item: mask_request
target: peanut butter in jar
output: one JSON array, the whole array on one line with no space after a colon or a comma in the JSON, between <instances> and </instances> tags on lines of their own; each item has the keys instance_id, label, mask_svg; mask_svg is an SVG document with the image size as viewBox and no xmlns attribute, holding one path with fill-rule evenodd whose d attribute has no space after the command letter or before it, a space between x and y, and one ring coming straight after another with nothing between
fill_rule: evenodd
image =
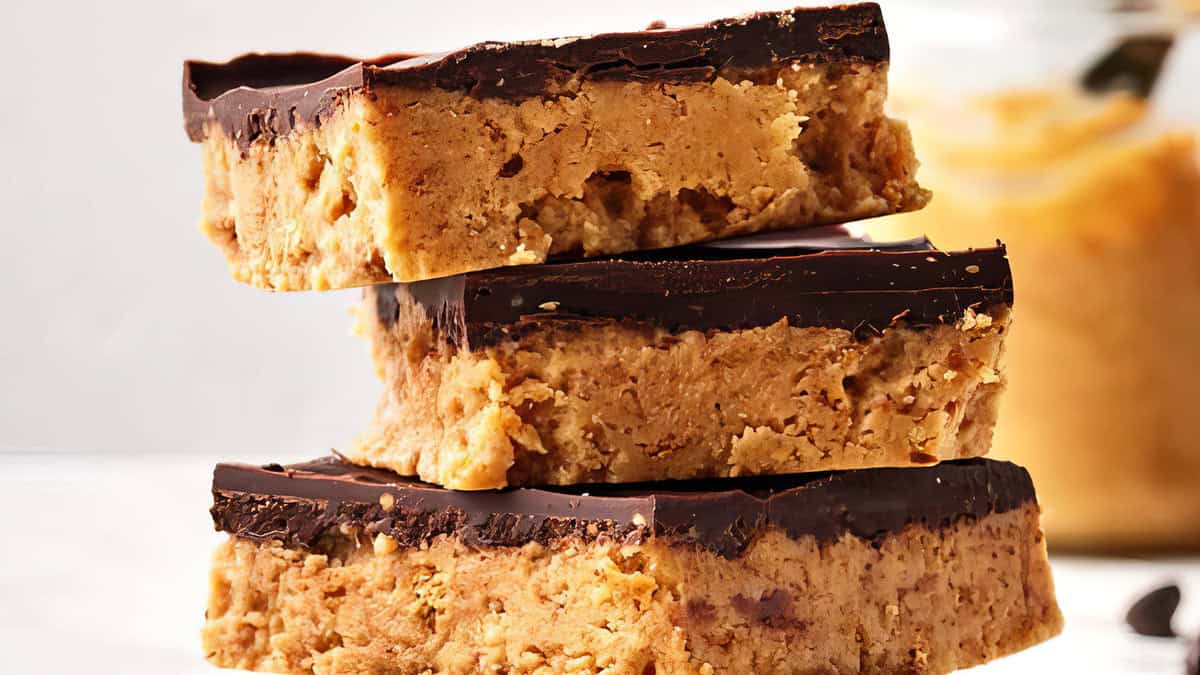
<instances>
[{"instance_id":1,"label":"peanut butter in jar","mask_svg":"<svg viewBox=\"0 0 1200 675\"><path fill-rule=\"evenodd\" d=\"M1038 486L1050 548L1095 552L1200 550L1200 267L1200 165L1196 143L1200 119L1168 115L1158 104L1174 72L1196 72L1179 42L1192 36L1185 22L1164 37L1176 43L1153 92L1134 86L1086 90L1082 71L1072 79L1068 61L1009 80L1009 87L990 91L903 79L893 87L898 113L910 121L922 165L920 178L935 194L925 211L868 222L868 231L878 239L926 234L943 250L987 246L999 239L1007 244L1015 282L1014 320L1006 354L1007 387L991 454L1027 466ZM1046 17L1034 17L1029 40L1061 33L1045 29ZM979 80L986 80L987 64L980 64ZM1176 99L1198 94L1177 90ZM1123 38L1108 34L1113 45Z\"/></svg>"}]
</instances>

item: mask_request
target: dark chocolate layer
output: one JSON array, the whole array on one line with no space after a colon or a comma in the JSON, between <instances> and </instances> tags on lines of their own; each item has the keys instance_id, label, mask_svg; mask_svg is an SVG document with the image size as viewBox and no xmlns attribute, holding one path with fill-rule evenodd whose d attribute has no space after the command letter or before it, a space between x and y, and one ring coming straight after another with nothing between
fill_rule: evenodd
<instances>
[{"instance_id":1,"label":"dark chocolate layer","mask_svg":"<svg viewBox=\"0 0 1200 675\"><path fill-rule=\"evenodd\" d=\"M326 536L349 527L370 537L383 532L408 548L447 534L473 546L518 546L534 541L547 544L563 537L609 537L633 543L664 536L673 544L697 545L729 558L737 555L766 528L778 528L797 539L810 536L828 544L847 534L871 541L916 526L938 530L965 518L977 518L1037 503L1032 483L1026 470L1008 462L980 459L946 462L927 468L874 469L774 477L555 488L518 488L492 492L453 492L385 471L355 466L333 457L286 467L218 464L214 472L212 513L217 529L254 541L280 540L290 547L313 548Z\"/></svg>"},{"instance_id":2,"label":"dark chocolate layer","mask_svg":"<svg viewBox=\"0 0 1200 675\"><path fill-rule=\"evenodd\" d=\"M459 347L478 348L520 335L525 330L550 322L609 319L653 322L670 330L735 330L770 325L786 317L792 325L847 329L860 337L879 333L899 319L913 327L955 322L969 309L979 311L1013 302L1011 271L1004 247L948 253L933 249L925 239L884 245L857 239L822 237L815 243L811 236L796 232L791 246L777 237L748 238L749 244L732 241L597 260L502 268L413 283L375 286L364 291L373 298L378 319L388 326L396 320L401 301L416 300L433 320L437 334Z\"/></svg>"},{"instance_id":3,"label":"dark chocolate layer","mask_svg":"<svg viewBox=\"0 0 1200 675\"><path fill-rule=\"evenodd\" d=\"M883 62L889 58L889 46L879 6L870 3L826 8L801 8L723 20L699 26L511 43L483 43L453 52L424 56L394 55L372 60L310 54L250 54L223 64L189 61L184 64L183 103L186 130L193 141L203 140L210 122L216 122L244 148L256 138L283 135L299 125L316 125L340 95L387 85L428 86L460 91L474 97L526 98L556 95L566 83L579 79L678 82L711 80L719 70L762 67L783 62Z\"/></svg>"}]
</instances>

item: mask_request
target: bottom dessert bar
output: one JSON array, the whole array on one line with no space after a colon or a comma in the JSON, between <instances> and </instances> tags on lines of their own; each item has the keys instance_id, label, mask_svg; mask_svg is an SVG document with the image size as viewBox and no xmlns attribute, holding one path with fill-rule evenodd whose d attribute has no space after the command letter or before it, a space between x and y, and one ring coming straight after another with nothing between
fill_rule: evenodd
<instances>
[{"instance_id":1,"label":"bottom dessert bar","mask_svg":"<svg viewBox=\"0 0 1200 675\"><path fill-rule=\"evenodd\" d=\"M214 479L214 521L233 536L216 551L203 643L209 660L219 666L294 673L859 673L942 673L988 661L1050 638L1062 627L1039 525L1039 507L1026 470L1012 464L978 458L920 469L879 469L761 479L465 493L448 491L331 458L291 467L218 465Z\"/></svg>"}]
</instances>

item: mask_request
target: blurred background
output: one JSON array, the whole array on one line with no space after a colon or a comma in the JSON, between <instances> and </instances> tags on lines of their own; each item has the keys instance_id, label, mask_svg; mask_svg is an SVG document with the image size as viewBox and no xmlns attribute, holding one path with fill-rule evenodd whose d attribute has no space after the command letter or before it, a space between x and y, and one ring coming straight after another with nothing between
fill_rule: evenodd
<instances>
[{"instance_id":1,"label":"blurred background","mask_svg":"<svg viewBox=\"0 0 1200 675\"><path fill-rule=\"evenodd\" d=\"M183 59L226 60L244 52L307 50L367 56L396 51L440 51L476 42L638 29L659 18L674 26L798 3L737 0L457 3L253 3L207 2L27 3L8 7L0 33L0 58L11 67L0 116L9 155L0 189L4 213L0 284L7 289L0 329L0 506L11 522L0 565L0 641L11 671L207 672L198 645L209 548L217 540L206 514L212 463L221 460L259 462L303 459L348 443L370 420L379 389L363 343L349 336L355 292L270 294L233 283L218 251L199 234L200 152L182 133L179 86ZM1134 636L1121 622L1125 607L1142 591L1175 580L1185 591L1176 627L1193 638L1200 623L1200 440L1189 426L1200 390L1200 352L1190 330L1200 323L1200 184L1195 175L1194 131L1200 124L1200 28L1182 2L929 2L882 0L893 48L892 108L912 121L923 181L937 196L926 214L865 224L877 239L926 232L944 249L1007 240L1017 277L1016 332L1011 348L1012 380L996 451L1031 466L1043 496L1067 627L1064 637L980 671L1183 672L1182 642ZM1173 43L1149 97L1083 91L1082 76L1125 36L1168 35Z\"/></svg>"}]
</instances>

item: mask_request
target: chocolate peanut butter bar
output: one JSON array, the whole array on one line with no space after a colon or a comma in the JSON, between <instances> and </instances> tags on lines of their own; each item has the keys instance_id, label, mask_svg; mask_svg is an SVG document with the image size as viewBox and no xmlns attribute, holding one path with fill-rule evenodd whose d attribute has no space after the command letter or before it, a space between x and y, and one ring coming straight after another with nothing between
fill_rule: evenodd
<instances>
[{"instance_id":1,"label":"chocolate peanut butter bar","mask_svg":"<svg viewBox=\"0 0 1200 675\"><path fill-rule=\"evenodd\" d=\"M814 240L780 233L627 258L516 267L366 289L359 320L385 388L372 427L344 452L349 459L455 489L481 489L515 485L601 483L787 473L868 467L921 465L987 453L1003 379L1000 360L1012 301L1011 273L1003 247L946 254L917 239L887 250L843 235ZM814 252L808 246L845 248Z\"/></svg>"},{"instance_id":2,"label":"chocolate peanut butter bar","mask_svg":"<svg viewBox=\"0 0 1200 675\"><path fill-rule=\"evenodd\" d=\"M929 196L915 181L915 161L906 126L884 115L889 47L880 11L874 3L758 14L694 27L511 43L486 43L443 54L365 60L308 54L248 55L224 64L186 63L182 97L187 134L203 146L206 181L202 228L224 251L235 279L272 289L322 289L432 278L488 268L542 262L552 255L587 256L659 248L777 228L830 223L920 208Z\"/></svg>"},{"instance_id":3,"label":"chocolate peanut butter bar","mask_svg":"<svg viewBox=\"0 0 1200 675\"><path fill-rule=\"evenodd\" d=\"M463 493L450 491L329 459L290 467L217 466L212 514L218 528L232 535L216 552L203 642L209 660L219 666L289 673L404 672L472 673L489 672L737 673L894 672L946 673L1026 648L1057 633L1061 624L1039 526L1039 510L1029 475L1015 464L970 459L923 469L885 469L759 479Z\"/></svg>"}]
</instances>

